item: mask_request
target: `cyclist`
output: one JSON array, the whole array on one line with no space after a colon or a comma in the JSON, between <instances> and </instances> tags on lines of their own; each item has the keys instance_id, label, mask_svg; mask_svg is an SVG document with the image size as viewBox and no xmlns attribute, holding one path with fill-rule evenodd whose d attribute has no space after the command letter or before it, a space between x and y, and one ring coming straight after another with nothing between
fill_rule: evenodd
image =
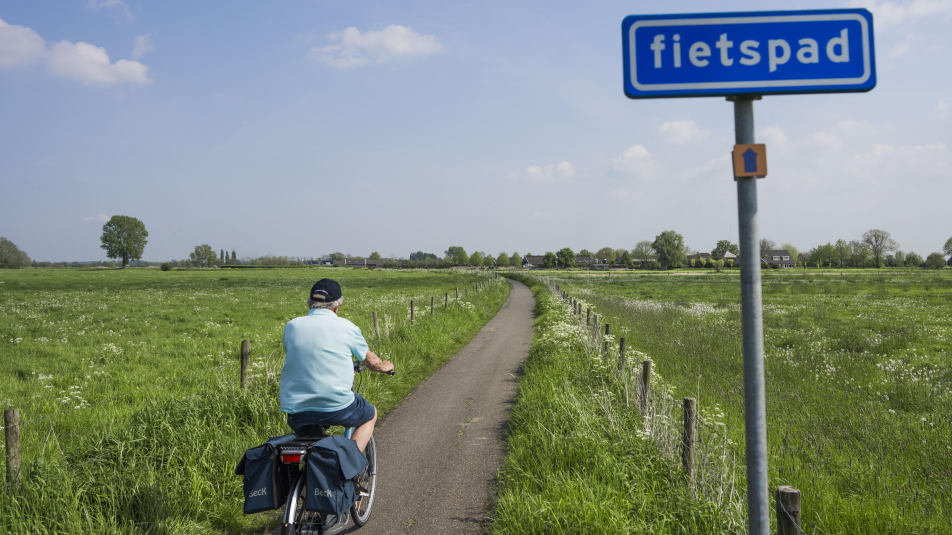
<instances>
[{"instance_id":1,"label":"cyclist","mask_svg":"<svg viewBox=\"0 0 952 535\"><path fill-rule=\"evenodd\" d=\"M359 328L350 321L336 315L343 301L340 284L326 277L314 284L308 296L309 313L305 316L296 318L286 324L283 339L286 355L281 374L279 397L281 410L287 414L288 425L298 434L308 434L308 428L336 425L355 428L352 438L363 453L372 435L377 415L375 407L351 390L354 378L353 356L364 362L368 369L384 373L390 372L395 368L390 361L381 360L369 347Z\"/></svg>"}]
</instances>

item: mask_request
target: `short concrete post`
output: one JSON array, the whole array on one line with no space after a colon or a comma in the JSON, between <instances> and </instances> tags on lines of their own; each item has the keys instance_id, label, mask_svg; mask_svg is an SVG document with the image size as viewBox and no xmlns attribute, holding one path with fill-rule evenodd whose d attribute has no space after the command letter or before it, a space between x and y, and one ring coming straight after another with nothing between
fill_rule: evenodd
<instances>
[{"instance_id":1,"label":"short concrete post","mask_svg":"<svg viewBox=\"0 0 952 535\"><path fill-rule=\"evenodd\" d=\"M17 484L20 477L21 469L19 439L19 410L15 408L11 408L4 411L5 441L6 455L7 482L11 487Z\"/></svg>"},{"instance_id":2,"label":"short concrete post","mask_svg":"<svg viewBox=\"0 0 952 535\"><path fill-rule=\"evenodd\" d=\"M378 339L380 338L379 324L378 319L378 313L379 312L375 311L372 313L373 321L374 336Z\"/></svg>"},{"instance_id":3,"label":"short concrete post","mask_svg":"<svg viewBox=\"0 0 952 535\"><path fill-rule=\"evenodd\" d=\"M642 362L642 384L641 403L643 412L647 415L650 387L652 365L652 361L648 360Z\"/></svg>"},{"instance_id":4,"label":"short concrete post","mask_svg":"<svg viewBox=\"0 0 952 535\"><path fill-rule=\"evenodd\" d=\"M457 286L455 290L456 294L456 300L459 301L459 289Z\"/></svg>"},{"instance_id":5,"label":"short concrete post","mask_svg":"<svg viewBox=\"0 0 952 535\"><path fill-rule=\"evenodd\" d=\"M242 391L247 391L247 372L250 358L250 342L248 339L244 339L241 344L240 376L240 384Z\"/></svg>"},{"instance_id":6,"label":"short concrete post","mask_svg":"<svg viewBox=\"0 0 952 535\"><path fill-rule=\"evenodd\" d=\"M696 426L697 415L695 398L685 398L683 402L684 414L683 439L682 446L682 465L688 487L694 492L696 472L695 466Z\"/></svg>"},{"instance_id":7,"label":"short concrete post","mask_svg":"<svg viewBox=\"0 0 952 535\"><path fill-rule=\"evenodd\" d=\"M410 318L411 324L414 320L414 302L411 298L410 303Z\"/></svg>"},{"instance_id":8,"label":"short concrete post","mask_svg":"<svg viewBox=\"0 0 952 535\"><path fill-rule=\"evenodd\" d=\"M778 535L802 535L801 494L799 490L791 486L778 486L776 492L776 510L778 530Z\"/></svg>"}]
</instances>

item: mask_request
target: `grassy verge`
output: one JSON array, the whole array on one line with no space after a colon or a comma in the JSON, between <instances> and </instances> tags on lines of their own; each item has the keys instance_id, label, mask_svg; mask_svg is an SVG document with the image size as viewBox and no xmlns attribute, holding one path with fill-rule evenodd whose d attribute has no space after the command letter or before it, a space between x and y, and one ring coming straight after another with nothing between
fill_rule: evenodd
<instances>
[{"instance_id":1,"label":"grassy verge","mask_svg":"<svg viewBox=\"0 0 952 535\"><path fill-rule=\"evenodd\" d=\"M569 309L535 278L513 275L531 287L536 297L536 334L519 387L516 404L511 413L506 464L500 476L499 497L494 515L493 534L617 533L682 533L687 534L730 533L727 519L713 505L693 497L684 485L679 466L665 459L643 433L644 418L630 399L630 385L583 342L587 332L572 318Z\"/></svg>"},{"instance_id":2,"label":"grassy verge","mask_svg":"<svg viewBox=\"0 0 952 535\"><path fill-rule=\"evenodd\" d=\"M947 533L952 512L952 422L942 410L952 399L952 320L948 314L952 283L948 273L921 270L914 272L792 276L786 273L765 273L763 285L769 484L794 486L802 491L804 530L831 533ZM726 428L742 460L744 437L739 281L736 275L713 275L690 278L623 276L596 281L581 276L553 279L612 321L612 331L628 338L629 346L650 354L659 373L681 394L697 397L702 408L724 411Z\"/></svg>"},{"instance_id":3,"label":"grassy verge","mask_svg":"<svg viewBox=\"0 0 952 535\"><path fill-rule=\"evenodd\" d=\"M183 397L158 393L125 408L119 421L107 419L103 427L85 429L74 436L64 436L58 425L41 436L46 445L27 456L20 484L7 493L0 493L0 533L134 533L139 534L258 533L277 522L276 514L242 515L241 479L232 473L243 451L273 436L290 432L276 403L282 358L279 351L258 355L247 393L240 390L236 365L211 374ZM442 364L454 356L498 311L509 296L510 286L501 282L474 293L470 279L468 296L429 317L429 307L418 309L413 324L403 318L403 307L380 340L370 340L371 349L395 362L399 374L395 377L366 373L360 390L384 415Z\"/></svg>"}]
</instances>

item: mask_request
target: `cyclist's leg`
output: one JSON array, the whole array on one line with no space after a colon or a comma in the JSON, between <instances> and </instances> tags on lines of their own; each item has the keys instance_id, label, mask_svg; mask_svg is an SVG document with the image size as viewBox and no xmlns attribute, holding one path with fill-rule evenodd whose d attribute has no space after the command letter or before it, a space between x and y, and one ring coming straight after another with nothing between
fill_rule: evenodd
<instances>
[{"instance_id":1,"label":"cyclist's leg","mask_svg":"<svg viewBox=\"0 0 952 535\"><path fill-rule=\"evenodd\" d=\"M352 438L356 443L361 452L364 452L370 439L372 436L377 416L376 408L374 406L373 411L373 416L370 420L355 428Z\"/></svg>"}]
</instances>

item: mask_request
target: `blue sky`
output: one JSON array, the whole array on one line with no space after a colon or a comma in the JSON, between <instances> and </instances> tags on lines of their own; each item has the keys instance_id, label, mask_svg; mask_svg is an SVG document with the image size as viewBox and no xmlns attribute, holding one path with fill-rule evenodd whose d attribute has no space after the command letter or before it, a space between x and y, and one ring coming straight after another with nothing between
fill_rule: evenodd
<instances>
[{"instance_id":1,"label":"blue sky","mask_svg":"<svg viewBox=\"0 0 952 535\"><path fill-rule=\"evenodd\" d=\"M219 3L82 0L67 2L7 2L0 6L0 232L37 260L103 260L99 247L102 219L118 213L143 219L150 233L144 260L181 259L202 242L243 255L319 256L331 252L404 256L419 249L440 254L453 244L471 251L537 253L562 248L632 247L668 228L682 233L689 247L709 252L719 239L737 240L736 194L728 158L733 141L732 107L722 98L633 101L623 95L620 24L628 14L708 12L711 2L343 2L309 1ZM936 252L950 236L952 83L950 71L952 0L917 0L910 2L798 2L796 8L868 7L874 14L879 85L870 93L766 97L755 104L758 141L768 144L770 176L759 182L762 236L805 250L828 241L857 239L869 228L889 230L905 251ZM716 11L789 10L790 2L718 2Z\"/></svg>"}]
</instances>

